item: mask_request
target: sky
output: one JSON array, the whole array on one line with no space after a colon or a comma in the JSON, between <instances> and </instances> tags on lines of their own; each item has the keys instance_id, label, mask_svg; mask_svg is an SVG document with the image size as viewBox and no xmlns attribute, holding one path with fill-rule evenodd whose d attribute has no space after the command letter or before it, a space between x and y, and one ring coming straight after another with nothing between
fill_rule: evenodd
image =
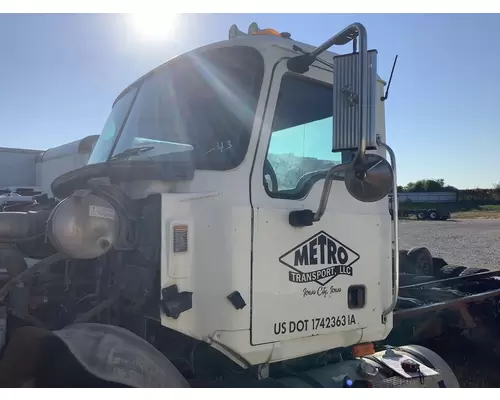
<instances>
[{"instance_id":1,"label":"sky","mask_svg":"<svg viewBox=\"0 0 500 400\"><path fill-rule=\"evenodd\" d=\"M495 50L495 44L500 42L500 15L456 14L198 14L180 15L172 25L170 36L164 41L149 40L139 32L125 15L107 14L72 14L9 15L0 15L0 47L2 51L0 66L0 146L39 149L54 147L101 131L114 100L121 90L143 74L174 56L202 45L227 39L229 28L234 22L244 32L253 21L263 28L268 27L292 33L293 39L314 45L319 44L353 22L361 22L367 27L369 47L378 49L378 71L383 79L388 79L395 55L399 56L386 107L386 127L388 144L396 151L399 185L420 179L443 178L446 183L460 188L489 187L500 180L500 156L496 153L500 145L500 52ZM163 16L166 24L171 18Z\"/></svg>"}]
</instances>

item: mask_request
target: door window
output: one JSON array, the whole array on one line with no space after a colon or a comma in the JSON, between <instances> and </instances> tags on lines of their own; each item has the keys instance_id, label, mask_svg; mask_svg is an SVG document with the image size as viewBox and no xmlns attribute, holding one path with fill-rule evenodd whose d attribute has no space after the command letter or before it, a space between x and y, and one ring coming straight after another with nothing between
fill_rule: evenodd
<instances>
[{"instance_id":1,"label":"door window","mask_svg":"<svg viewBox=\"0 0 500 400\"><path fill-rule=\"evenodd\" d=\"M333 111L333 97L331 85L292 74L285 74L282 80L271 131L271 135L264 168L264 185L268 194L275 198L299 199L305 196L315 182L324 178L331 167L342 162L342 152L332 153Z\"/></svg>"}]
</instances>

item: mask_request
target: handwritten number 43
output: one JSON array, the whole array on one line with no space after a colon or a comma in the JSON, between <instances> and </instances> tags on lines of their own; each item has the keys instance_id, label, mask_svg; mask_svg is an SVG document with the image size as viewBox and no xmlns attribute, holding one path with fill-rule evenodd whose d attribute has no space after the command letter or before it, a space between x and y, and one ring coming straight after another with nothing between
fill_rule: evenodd
<instances>
[{"instance_id":1,"label":"handwritten number 43","mask_svg":"<svg viewBox=\"0 0 500 400\"><path fill-rule=\"evenodd\" d=\"M217 142L216 146L205 153L208 154L214 152L214 151L221 152L221 153L232 148L233 147L231 142L229 139L228 141L222 142Z\"/></svg>"}]
</instances>

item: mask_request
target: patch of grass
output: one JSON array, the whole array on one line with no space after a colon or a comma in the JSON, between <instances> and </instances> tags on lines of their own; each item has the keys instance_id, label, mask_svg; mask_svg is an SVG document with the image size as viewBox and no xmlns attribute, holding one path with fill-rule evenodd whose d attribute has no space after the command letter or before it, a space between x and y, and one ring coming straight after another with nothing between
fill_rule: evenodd
<instances>
[{"instance_id":1,"label":"patch of grass","mask_svg":"<svg viewBox=\"0 0 500 400\"><path fill-rule=\"evenodd\" d=\"M460 219L477 218L500 219L500 205L481 205L477 209L466 211L461 211L450 214L452 218Z\"/></svg>"},{"instance_id":2,"label":"patch of grass","mask_svg":"<svg viewBox=\"0 0 500 400\"><path fill-rule=\"evenodd\" d=\"M483 211L491 211L500 212L500 204L496 204L492 205L482 205L478 207Z\"/></svg>"}]
</instances>

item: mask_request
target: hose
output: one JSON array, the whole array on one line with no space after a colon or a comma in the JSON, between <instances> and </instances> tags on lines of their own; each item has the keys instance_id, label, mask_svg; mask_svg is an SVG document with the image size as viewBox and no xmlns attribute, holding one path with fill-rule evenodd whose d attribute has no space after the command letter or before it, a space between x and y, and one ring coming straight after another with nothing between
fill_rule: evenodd
<instances>
[{"instance_id":1,"label":"hose","mask_svg":"<svg viewBox=\"0 0 500 400\"><path fill-rule=\"evenodd\" d=\"M14 246L10 244L0 243L0 268L6 269L10 278L17 276L28 268L26 261L23 256Z\"/></svg>"},{"instance_id":2,"label":"hose","mask_svg":"<svg viewBox=\"0 0 500 400\"><path fill-rule=\"evenodd\" d=\"M68 256L62 253L57 253L39 261L29 268L25 270L16 276L12 278L4 285L0 289L0 302L3 301L12 288L17 284L24 281L35 273L53 264L63 260L68 259Z\"/></svg>"},{"instance_id":3,"label":"hose","mask_svg":"<svg viewBox=\"0 0 500 400\"><path fill-rule=\"evenodd\" d=\"M81 323L89 321L90 319L99 314L106 309L112 306L119 298L120 294L118 293L105 300L90 310L84 313L78 315L73 323Z\"/></svg>"}]
</instances>

